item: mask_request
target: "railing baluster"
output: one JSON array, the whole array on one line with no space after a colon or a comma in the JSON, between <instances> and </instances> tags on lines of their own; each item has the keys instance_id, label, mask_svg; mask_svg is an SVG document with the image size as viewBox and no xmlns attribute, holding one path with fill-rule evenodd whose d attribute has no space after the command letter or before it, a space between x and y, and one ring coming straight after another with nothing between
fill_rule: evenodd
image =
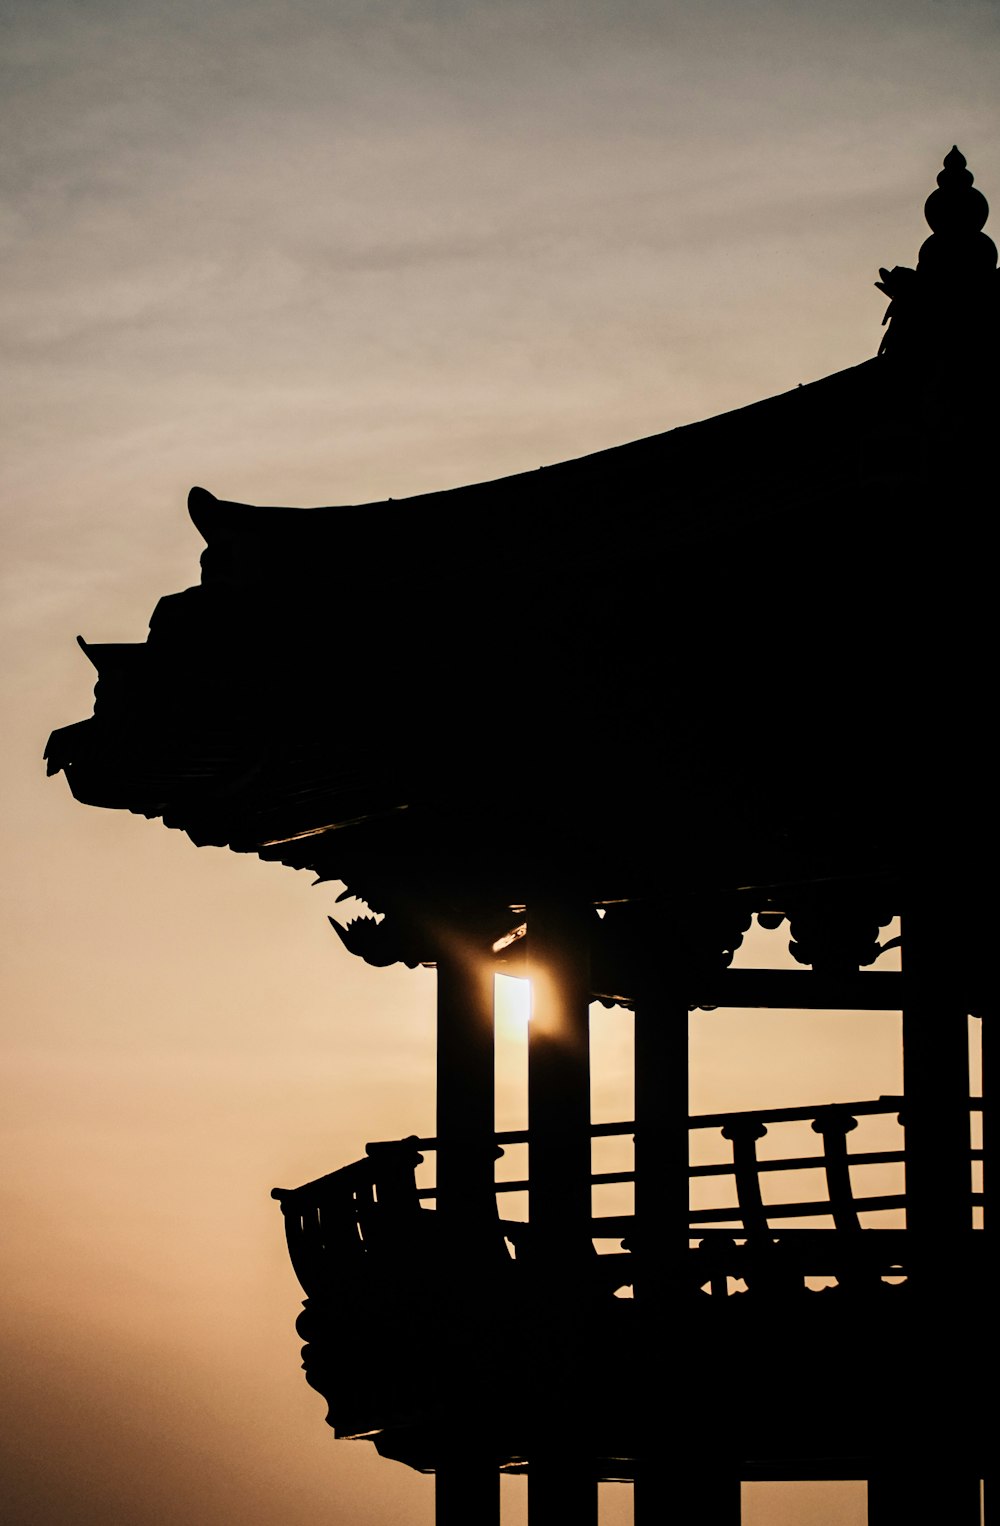
<instances>
[{"instance_id":1,"label":"railing baluster","mask_svg":"<svg viewBox=\"0 0 1000 1526\"><path fill-rule=\"evenodd\" d=\"M803 1287L801 1276L788 1273L773 1253L773 1239L761 1195L755 1142L768 1132L758 1114L743 1114L735 1116L720 1132L733 1143L734 1171L739 1205L747 1240L745 1252L747 1286L752 1292L755 1287L771 1296L779 1296Z\"/></svg>"},{"instance_id":2,"label":"railing baluster","mask_svg":"<svg viewBox=\"0 0 1000 1526\"><path fill-rule=\"evenodd\" d=\"M319 1213L315 1204L304 1204L301 1209L291 1208L285 1213L286 1240L293 1269L301 1286L308 1296L315 1296L323 1288L328 1270L325 1264L319 1224Z\"/></svg>"},{"instance_id":3,"label":"railing baluster","mask_svg":"<svg viewBox=\"0 0 1000 1526\"><path fill-rule=\"evenodd\" d=\"M320 1297L361 1269L364 1252L360 1232L356 1200L358 1192L370 1191L371 1163L364 1161L344 1169L317 1183L296 1190L276 1189L271 1193L280 1203L284 1219L287 1245L293 1269L303 1289L310 1298Z\"/></svg>"},{"instance_id":4,"label":"railing baluster","mask_svg":"<svg viewBox=\"0 0 1000 1526\"><path fill-rule=\"evenodd\" d=\"M695 1256L701 1259L689 1262L681 1280L687 1289L710 1282L717 1297L723 1291L725 1276L748 1275L773 1291L801 1287L803 1275L835 1275L842 1286L873 1286L883 1275L909 1264L911 1237L893 1243L894 1260L887 1261L888 1230L863 1237L859 1213L906 1206L904 1193L856 1197L851 1180L851 1164L897 1164L906 1158L902 1150L849 1153L845 1137L857 1127L857 1117L895 1114L902 1099L894 1096L818 1107L700 1115L688 1120L691 1129L717 1128L732 1145L732 1163L690 1167L691 1176L733 1176L737 1204L689 1211L688 1229L697 1235L700 1226L742 1223L747 1248L725 1251L722 1240L711 1229ZM282 1203L290 1257L302 1286L313 1296L352 1279L363 1267L367 1255L389 1258L427 1245L440 1227L435 1213L423 1210L421 1201L435 1198L435 1188L416 1189L414 1174L421 1150L435 1150L437 1140L411 1138L368 1145L368 1158L292 1191L277 1188L272 1195ZM823 1154L758 1160L756 1142L768 1132L767 1123L808 1122L823 1141ZM760 1174L820 1168L825 1171L827 1198L763 1204ZM644 1213L590 1218L592 1234L619 1239L633 1254L650 1230L640 1220L659 1207L655 1192ZM503 1236L517 1241L523 1262L529 1260L530 1226L499 1221L495 1224L499 1259L510 1264ZM772 1229L770 1219L815 1219L830 1215L834 1231L778 1230ZM602 1287L634 1285L639 1262L599 1281ZM593 1124L593 1137L633 1134L635 1122ZM591 1181L634 1181L634 1172L591 1173ZM526 1142L528 1130L495 1134L496 1144ZM495 1182L496 1193L527 1188L528 1181ZM983 1106L979 1098L970 1098L971 1109Z\"/></svg>"},{"instance_id":5,"label":"railing baluster","mask_svg":"<svg viewBox=\"0 0 1000 1526\"><path fill-rule=\"evenodd\" d=\"M857 1120L844 1108L833 1105L818 1111L811 1128L822 1137L824 1146L824 1164L830 1200L830 1208L836 1231L845 1237L837 1242L838 1264L836 1274L839 1286L856 1290L877 1285L880 1281L880 1273L862 1265L857 1253L861 1248L858 1238L862 1231L852 1187L846 1138L857 1126Z\"/></svg>"},{"instance_id":6,"label":"railing baluster","mask_svg":"<svg viewBox=\"0 0 1000 1526\"><path fill-rule=\"evenodd\" d=\"M824 1164L830 1200L830 1207L836 1230L846 1232L860 1231L860 1223L853 1195L845 1136L857 1128L857 1120L842 1108L834 1105L817 1112L811 1129L822 1137L824 1146Z\"/></svg>"},{"instance_id":7,"label":"railing baluster","mask_svg":"<svg viewBox=\"0 0 1000 1526\"><path fill-rule=\"evenodd\" d=\"M738 1257L736 1241L732 1235L721 1233L712 1233L700 1241L695 1254L699 1268L696 1274L696 1285L701 1289L707 1279L711 1296L721 1298L728 1297L728 1277L736 1275L734 1268Z\"/></svg>"},{"instance_id":8,"label":"railing baluster","mask_svg":"<svg viewBox=\"0 0 1000 1526\"><path fill-rule=\"evenodd\" d=\"M335 1265L349 1273L359 1270L363 1261L364 1249L361 1240L353 1186L346 1184L325 1194L317 1202L324 1260L331 1266Z\"/></svg>"},{"instance_id":9,"label":"railing baluster","mask_svg":"<svg viewBox=\"0 0 1000 1526\"><path fill-rule=\"evenodd\" d=\"M734 1173L738 1200L744 1228L749 1239L769 1239L769 1226L761 1195L756 1152L756 1141L768 1132L757 1114L740 1114L733 1117L721 1130L722 1136L733 1143Z\"/></svg>"},{"instance_id":10,"label":"railing baluster","mask_svg":"<svg viewBox=\"0 0 1000 1526\"><path fill-rule=\"evenodd\" d=\"M418 1236L422 1227L422 1214L415 1181L415 1169L423 1160L412 1137L397 1142L368 1144L366 1151L372 1164L372 1179L376 1199L369 1224L362 1221L362 1231L367 1246L382 1255L397 1253L412 1254L418 1243Z\"/></svg>"}]
</instances>

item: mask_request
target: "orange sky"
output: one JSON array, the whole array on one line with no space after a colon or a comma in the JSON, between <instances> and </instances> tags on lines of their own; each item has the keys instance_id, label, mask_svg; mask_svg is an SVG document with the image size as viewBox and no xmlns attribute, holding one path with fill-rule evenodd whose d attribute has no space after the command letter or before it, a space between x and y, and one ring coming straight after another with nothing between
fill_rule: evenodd
<instances>
[{"instance_id":1,"label":"orange sky","mask_svg":"<svg viewBox=\"0 0 1000 1526\"><path fill-rule=\"evenodd\" d=\"M336 891L277 867L193 845L157 824L76 806L61 779L46 785L40 755L49 730L89 714L93 673L72 640L140 640L157 597L195 582L201 545L183 510L191 483L249 502L350 502L453 485L559 460L751 402L870 357L880 340L877 266L913 262L925 232L920 209L945 151L957 140L986 195L1000 198L996 7L983 2L864 5L581 3L229 3L15 0L6 7L3 177L4 481L5 1064L3 1313L7 1518L25 1526L182 1526L430 1523L432 1486L360 1445L335 1445L297 1365L297 1291L269 1193L357 1157L367 1139L433 1131L433 976L368 968L346 955L325 923ZM801 1101L894 1088L891 1019L851 1042L827 1024L762 1045L720 1016L696 1030L696 1107ZM864 1491L748 1490L748 1526L858 1526ZM364 632L338 629L333 572L330 667L365 656ZM498 709L497 742L515 756L520 739ZM606 1522L627 1520L624 1490L606 1497ZM523 1519L518 1484L511 1485L507 1526ZM625 1041L600 1021L611 1054Z\"/></svg>"}]
</instances>

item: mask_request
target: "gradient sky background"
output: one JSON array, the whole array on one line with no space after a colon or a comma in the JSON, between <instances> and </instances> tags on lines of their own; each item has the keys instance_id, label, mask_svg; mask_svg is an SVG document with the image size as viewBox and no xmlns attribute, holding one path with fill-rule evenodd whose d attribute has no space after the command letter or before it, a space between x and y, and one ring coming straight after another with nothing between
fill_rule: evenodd
<instances>
[{"instance_id":1,"label":"gradient sky background","mask_svg":"<svg viewBox=\"0 0 1000 1526\"><path fill-rule=\"evenodd\" d=\"M183 507L191 483L246 502L342 503L411 493L531 468L737 407L864 360L876 351L885 302L872 286L879 265L912 264L926 230L920 210L945 152L957 141L987 196L1000 197L1000 11L995 3L596 3L412 3L6 0L3 23L4 471L5 1058L11 1101L3 1123L3 1361L6 1518L23 1526L176 1526L430 1523L433 1486L361 1445L336 1445L298 1368L297 1291L269 1193L358 1157L366 1139L433 1130L433 975L369 969L342 952L325 921L335 892L278 867L193 845L155 823L76 806L61 779L46 785L40 755L49 730L90 714L93 673L72 640L141 640L156 598L197 580L200 543ZM694 1107L815 1101L896 1088L893 1020L864 1035L818 1025L766 1056L723 1016L698 1031ZM860 1487L747 1490L748 1526L862 1522ZM330 671L365 656L365 632L339 628L331 567ZM516 758L519 734L499 706L496 741ZM607 1521L627 1519L622 1490L607 1492ZM621 1060L625 1018L607 1042ZM513 1484L508 1521L524 1518Z\"/></svg>"}]
</instances>

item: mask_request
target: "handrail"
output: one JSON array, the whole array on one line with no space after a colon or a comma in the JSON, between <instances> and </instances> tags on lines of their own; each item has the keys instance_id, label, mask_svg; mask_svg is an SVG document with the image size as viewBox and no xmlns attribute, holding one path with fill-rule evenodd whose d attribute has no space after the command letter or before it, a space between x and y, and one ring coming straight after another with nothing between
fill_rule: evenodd
<instances>
[{"instance_id":1,"label":"handrail","mask_svg":"<svg viewBox=\"0 0 1000 1526\"><path fill-rule=\"evenodd\" d=\"M885 1095L873 1100L853 1101L831 1104L827 1103L798 1108L752 1109L689 1116L688 1125L691 1130L722 1127L739 1118L755 1118L765 1123L776 1122L810 1121L823 1111L833 1107L854 1117L900 1112L906 1101L902 1095ZM634 1119L591 1124L591 1138L612 1137L636 1133L636 1124ZM530 1143L530 1128L494 1132L493 1137L497 1145ZM415 1147L420 1150L436 1150L438 1141L436 1136L411 1136ZM969 1097L970 1111L982 1111L982 1098Z\"/></svg>"},{"instance_id":2,"label":"handrail","mask_svg":"<svg viewBox=\"0 0 1000 1526\"><path fill-rule=\"evenodd\" d=\"M740 1126L762 1126L768 1123L813 1123L836 1116L851 1119L880 1116L901 1111L905 1098L893 1095L859 1102L816 1103L808 1108L748 1108L732 1112L703 1112L689 1116L689 1129L732 1129L742 1133ZM796 1155L778 1160L754 1160L754 1173L780 1170L815 1170L828 1164L828 1145L823 1155ZM845 1156L847 1166L869 1166L905 1163L905 1151L861 1151ZM638 1132L633 1119L612 1123L591 1123L591 1138L613 1138ZM591 1186L624 1186L635 1181L635 1170L607 1170L591 1174ZM738 1170L733 1160L689 1168L689 1177L733 1177ZM531 1143L531 1129L499 1129L493 1137L498 1145ZM530 1180L526 1177L519 1180L495 1182L496 1193L529 1192ZM411 1140L419 1151L437 1151L437 1137L429 1135ZM431 1201L438 1196L436 1187L422 1187L418 1191L421 1201ZM969 1097L969 1111L982 1111L982 1097ZM983 1149L971 1149L968 1160L983 1160ZM768 1204L768 1214L777 1216L777 1204ZM828 1203L821 1212L830 1212Z\"/></svg>"},{"instance_id":3,"label":"handrail","mask_svg":"<svg viewBox=\"0 0 1000 1526\"><path fill-rule=\"evenodd\" d=\"M848 1173L851 1166L906 1163L905 1149L847 1153L836 1120L843 1120L844 1134L854 1128L856 1118L901 1113L905 1100L902 1095L890 1094L873 1099L791 1108L751 1109L689 1116L689 1130L720 1129L735 1143L733 1161L689 1166L689 1177L736 1176L740 1206L728 1205L718 1210L691 1210L690 1224L742 1222L749 1229L748 1214L762 1231L770 1218L833 1215L838 1228L858 1227L857 1212L906 1207L904 1193L855 1198ZM760 1204L757 1179L761 1173L826 1168L831 1197L807 1204ZM749 1132L761 1137L768 1123L807 1122L824 1136L823 1154L759 1160ZM619 1137L637 1133L634 1120L591 1124L591 1138ZM627 1185L635 1182L635 1170L591 1173L592 1185ZM498 1131L493 1135L497 1146L530 1143L530 1129ZM530 1191L530 1178L495 1181L496 1194ZM437 1150L436 1136L410 1138L415 1149L429 1152ZM436 1187L423 1187L416 1194L422 1203L436 1200ZM969 1097L970 1111L982 1111L982 1098ZM983 1150L970 1148L970 1162L983 1160ZM982 1202L982 1194L971 1195L974 1206ZM384 1142L367 1146L371 1150L383 1148Z\"/></svg>"},{"instance_id":4,"label":"handrail","mask_svg":"<svg viewBox=\"0 0 1000 1526\"><path fill-rule=\"evenodd\" d=\"M905 1192L854 1195L851 1166L905 1164L906 1149L848 1152L847 1139L859 1117L900 1114L905 1098L893 1095L846 1103L694 1115L689 1121L691 1130L718 1128L732 1146L732 1160L688 1166L689 1179L733 1177L736 1201L714 1208L689 1208L687 1221L692 1237L701 1236L700 1267L710 1267L702 1282L720 1293L749 1255L768 1257L782 1278L779 1262L798 1277L802 1270L795 1258L806 1254L812 1271L829 1272L853 1287L871 1286L900 1263L890 1248L902 1230L862 1231L859 1214L907 1208ZM281 1203L292 1264L306 1292L327 1288L334 1267L337 1281L357 1279L370 1256L409 1259L433 1232L438 1216L424 1207L438 1199L436 1187L417 1187L415 1173L425 1151L436 1150L437 1138L410 1138L369 1143L365 1158L294 1189L274 1189L271 1195ZM767 1125L809 1121L822 1142L821 1154L758 1160L757 1141L767 1133ZM763 1173L823 1169L828 1195L799 1201L764 1203L760 1188ZM594 1240L619 1239L630 1252L655 1241L659 1226L640 1223L633 1214L591 1215L590 1233ZM499 1219L495 1226L507 1240L530 1256L531 1224ZM628 1286L634 1273L611 1264L632 1265L631 1256L597 1256L615 1287ZM632 1120L592 1125L593 1138L637 1134ZM635 1183L634 1169L591 1173L593 1186ZM785 1229L780 1221L833 1218L834 1229ZM528 1129L496 1132L497 1155L505 1144L531 1143ZM496 1195L530 1191L530 1178L494 1182ZM967 1201L971 1207L983 1204L983 1192L973 1192L970 1173ZM969 1162L983 1160L983 1149L969 1147ZM982 1110L982 1098L969 1098L970 1111ZM797 1239L800 1249L793 1253L787 1235ZM800 1237L819 1234L822 1241L805 1241ZM747 1241L741 1250L734 1236Z\"/></svg>"}]
</instances>

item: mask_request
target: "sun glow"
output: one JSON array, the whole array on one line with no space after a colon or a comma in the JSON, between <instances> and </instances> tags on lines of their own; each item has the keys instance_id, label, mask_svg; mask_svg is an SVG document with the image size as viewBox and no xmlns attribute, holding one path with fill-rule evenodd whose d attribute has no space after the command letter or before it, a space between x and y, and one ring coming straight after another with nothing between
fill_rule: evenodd
<instances>
[{"instance_id":1,"label":"sun glow","mask_svg":"<svg viewBox=\"0 0 1000 1526\"><path fill-rule=\"evenodd\" d=\"M528 1034L532 994L529 979L496 975L494 988L495 1016L495 1127L499 1130L524 1129L528 1123ZM505 1147L506 1164L498 1170L500 1176L522 1177L526 1174L527 1162L519 1158L518 1151L524 1152L526 1147ZM512 1217L526 1217L526 1202L521 1205L521 1212L511 1199L505 1199L505 1212Z\"/></svg>"},{"instance_id":2,"label":"sun glow","mask_svg":"<svg viewBox=\"0 0 1000 1526\"><path fill-rule=\"evenodd\" d=\"M523 1042L527 1032L531 1009L531 982L527 979L496 975L494 990L496 1032L498 1042L506 1041Z\"/></svg>"}]
</instances>

